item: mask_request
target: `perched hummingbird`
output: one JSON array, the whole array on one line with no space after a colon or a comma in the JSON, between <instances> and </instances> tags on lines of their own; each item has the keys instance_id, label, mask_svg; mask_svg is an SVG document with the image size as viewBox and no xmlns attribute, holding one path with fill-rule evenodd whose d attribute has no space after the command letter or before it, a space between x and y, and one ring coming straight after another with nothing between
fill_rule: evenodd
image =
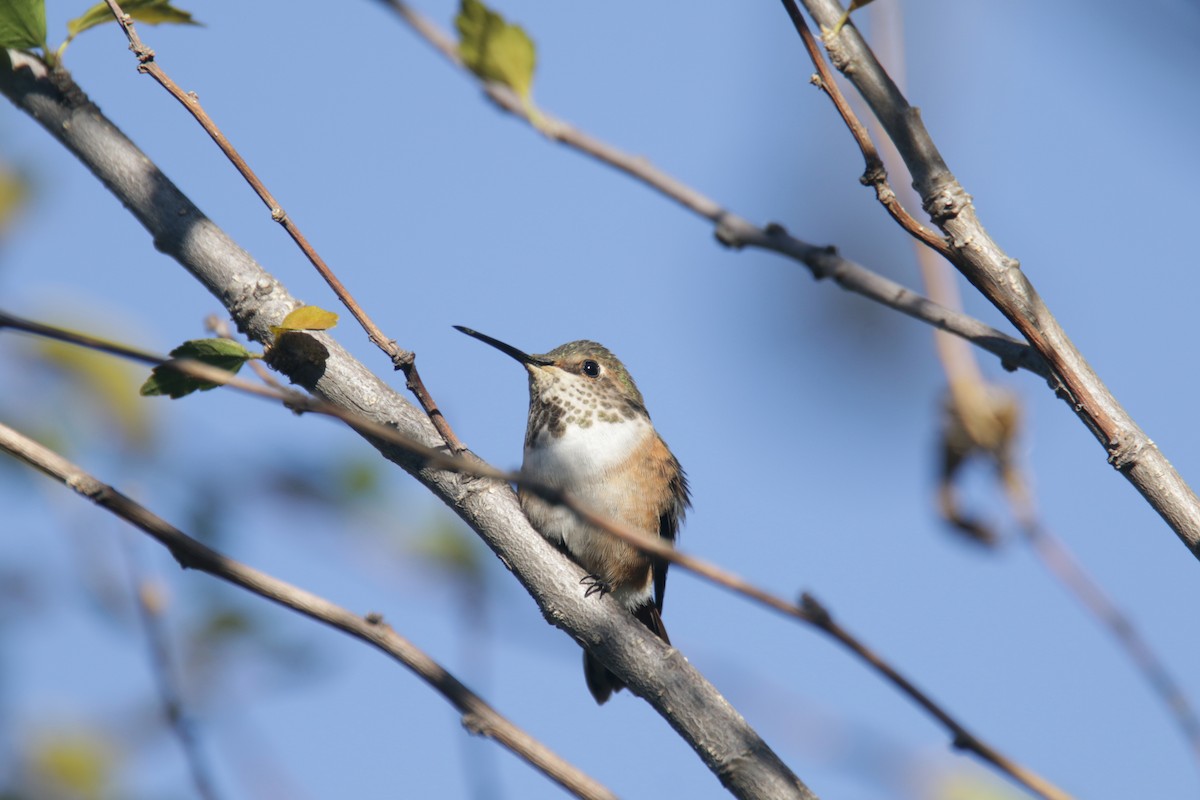
<instances>
[{"instance_id":1,"label":"perched hummingbird","mask_svg":"<svg viewBox=\"0 0 1200 800\"><path fill-rule=\"evenodd\" d=\"M522 363L529 374L530 407L524 447L523 473L540 482L565 489L589 509L635 531L673 541L690 500L684 470L653 427L639 390L623 364L601 344L584 340L564 344L543 355L531 355L469 328L455 326L459 331L491 345ZM519 486L519 501L534 528L587 571L585 595L608 593L666 643L670 642L661 618L668 563L645 554L608 533L580 521L569 509L549 503ZM600 705L625 686L621 680L584 652L584 673L589 690Z\"/></svg>"}]
</instances>

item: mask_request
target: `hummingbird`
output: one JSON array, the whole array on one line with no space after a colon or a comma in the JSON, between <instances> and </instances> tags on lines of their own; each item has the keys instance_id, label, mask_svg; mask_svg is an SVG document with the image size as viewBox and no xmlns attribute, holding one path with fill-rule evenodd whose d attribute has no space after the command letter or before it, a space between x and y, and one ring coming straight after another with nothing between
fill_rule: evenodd
<instances>
[{"instance_id":1,"label":"hummingbird","mask_svg":"<svg viewBox=\"0 0 1200 800\"><path fill-rule=\"evenodd\" d=\"M544 354L528 354L494 338L462 326L454 326L458 331L487 343L521 363L528 371L530 402L521 473L538 482L566 490L589 509L625 527L673 542L690 501L686 474L652 424L642 396L626 368L607 348L591 340L568 342ZM519 485L519 503L535 529L587 571L585 596L610 594L665 643L670 643L661 615L669 562L649 555L608 533L581 521L567 508L551 503ZM625 684L584 650L584 673L587 686L598 704L604 703Z\"/></svg>"}]
</instances>

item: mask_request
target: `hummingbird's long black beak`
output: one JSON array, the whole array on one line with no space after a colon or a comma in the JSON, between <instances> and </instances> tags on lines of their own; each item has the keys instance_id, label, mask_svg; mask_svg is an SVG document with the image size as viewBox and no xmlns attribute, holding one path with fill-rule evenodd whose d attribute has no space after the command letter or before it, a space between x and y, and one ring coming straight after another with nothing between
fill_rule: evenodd
<instances>
[{"instance_id":1,"label":"hummingbird's long black beak","mask_svg":"<svg viewBox=\"0 0 1200 800\"><path fill-rule=\"evenodd\" d=\"M492 337L464 326L454 325L455 329L463 333L486 343L515 359L523 364L539 366L547 366L554 364L552 360L528 354Z\"/></svg>"}]
</instances>

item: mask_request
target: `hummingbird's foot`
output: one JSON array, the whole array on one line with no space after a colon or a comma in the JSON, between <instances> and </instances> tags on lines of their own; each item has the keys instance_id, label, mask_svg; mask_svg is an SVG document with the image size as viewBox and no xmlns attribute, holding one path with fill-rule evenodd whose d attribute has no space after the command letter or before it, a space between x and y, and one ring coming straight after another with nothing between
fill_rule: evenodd
<instances>
[{"instance_id":1,"label":"hummingbird's foot","mask_svg":"<svg viewBox=\"0 0 1200 800\"><path fill-rule=\"evenodd\" d=\"M598 594L602 597L612 591L611 583L596 575L590 574L581 579L580 583L587 586L584 596L589 597L594 594Z\"/></svg>"}]
</instances>

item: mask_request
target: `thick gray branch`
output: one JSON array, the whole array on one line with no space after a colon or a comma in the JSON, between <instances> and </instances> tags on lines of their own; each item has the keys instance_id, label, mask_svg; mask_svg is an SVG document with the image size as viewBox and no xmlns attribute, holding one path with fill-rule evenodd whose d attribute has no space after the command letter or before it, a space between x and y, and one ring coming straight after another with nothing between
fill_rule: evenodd
<instances>
[{"instance_id":1,"label":"thick gray branch","mask_svg":"<svg viewBox=\"0 0 1200 800\"><path fill-rule=\"evenodd\" d=\"M671 724L734 795L743 798L813 798L812 794L717 691L675 650L664 644L610 599L583 598L578 582L582 573L531 529L509 485L422 467L418 458L378 441L371 441L387 457L411 473L470 525L507 565L535 599L546 618L585 646ZM269 329L298 304L281 284L207 218L127 139L109 122L66 75L48 75L40 60L9 50L13 68L0 65L0 92L36 119L91 170L151 233L156 247L176 260L224 304L241 331L261 343L272 341ZM407 436L434 448L444 446L429 420L327 336L312 335L318 354L274 361L294 381L325 400L382 424L392 425Z\"/></svg>"},{"instance_id":2,"label":"thick gray branch","mask_svg":"<svg viewBox=\"0 0 1200 800\"><path fill-rule=\"evenodd\" d=\"M852 24L835 37L827 35L825 41L832 62L857 88L895 144L913 178L913 184L933 222L946 234L953 248L953 265L1011 321L1044 360L1051 374L1050 385L1105 447L1109 463L1127 478L1171 527L1196 558L1200 559L1200 499L1110 392L1066 334L1013 257L1008 256L985 230L967 193L952 174L922 122L918 109L911 107ZM804 7L823 29L832 29L843 13L836 0L803 0Z\"/></svg>"}]
</instances>

